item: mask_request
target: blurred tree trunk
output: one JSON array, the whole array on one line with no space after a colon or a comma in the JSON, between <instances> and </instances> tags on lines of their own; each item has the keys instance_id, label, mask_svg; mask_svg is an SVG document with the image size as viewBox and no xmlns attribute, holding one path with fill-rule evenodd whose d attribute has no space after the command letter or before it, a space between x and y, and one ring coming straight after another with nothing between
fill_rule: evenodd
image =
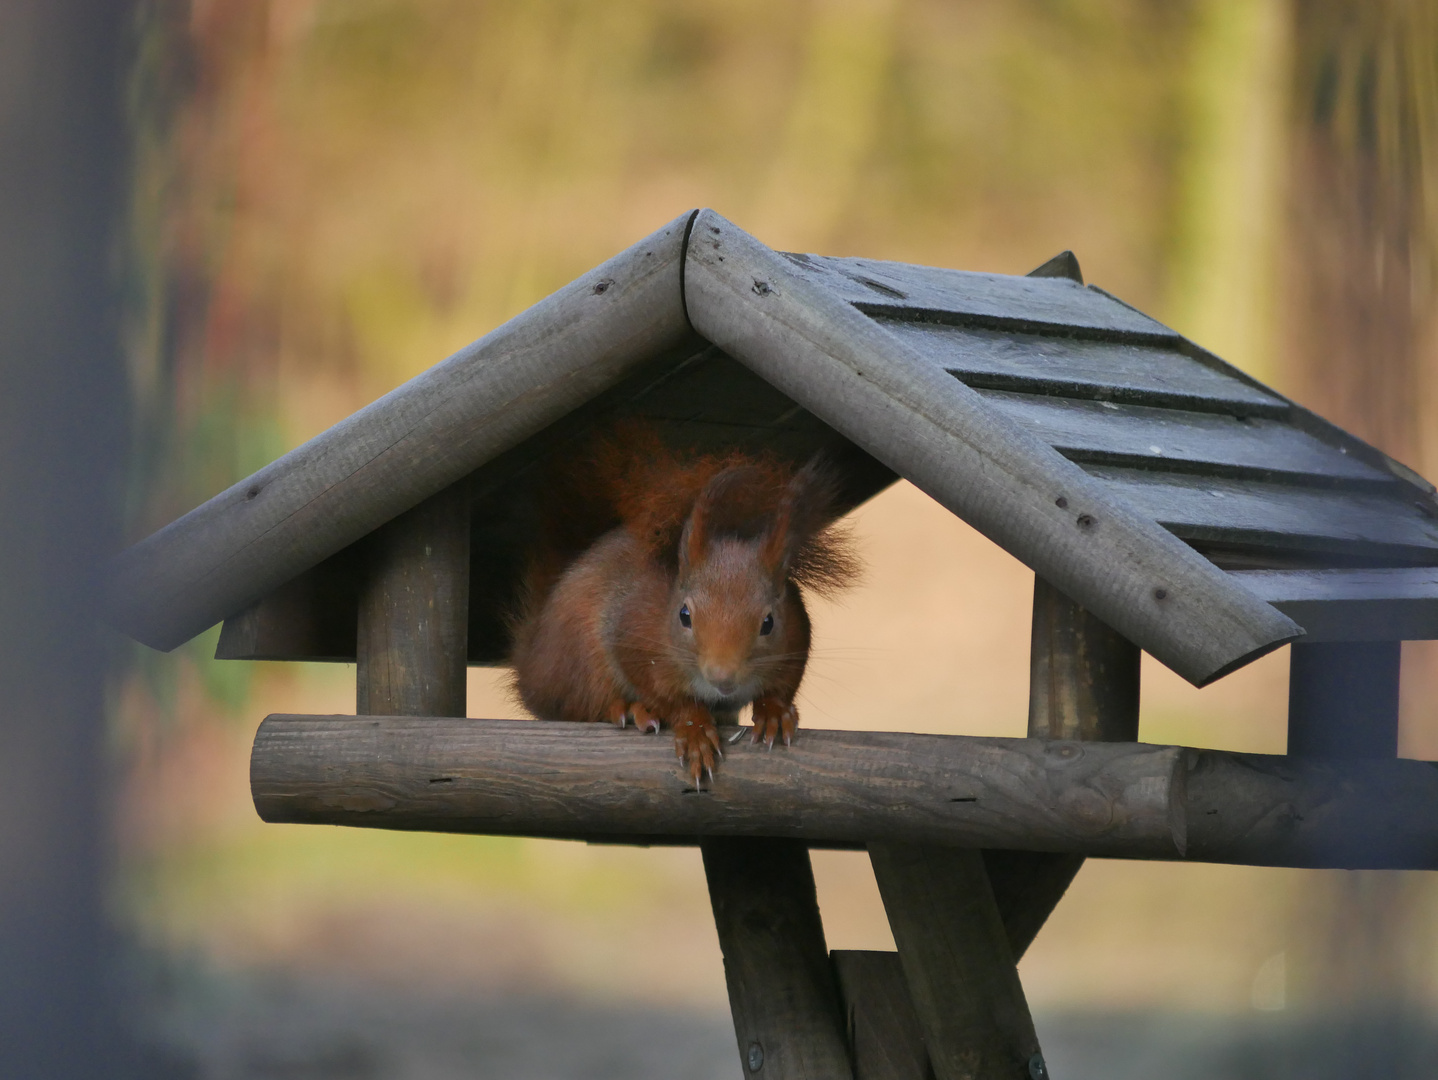
<instances>
[{"instance_id":1,"label":"blurred tree trunk","mask_svg":"<svg viewBox=\"0 0 1438 1080\"><path fill-rule=\"evenodd\" d=\"M1438 111L1438 5L1430 0L1295 0L1292 8L1293 64L1289 239L1286 264L1288 381L1296 398L1405 463L1422 469L1435 419L1426 403L1434 360L1434 215ZM1312 1006L1357 1015L1398 1015L1416 1006L1432 953L1421 900L1433 895L1425 877L1398 874L1332 873L1312 875L1300 906L1293 963L1296 997ZM1405 655L1404 681L1421 678L1416 651Z\"/></svg>"},{"instance_id":2,"label":"blurred tree trunk","mask_svg":"<svg viewBox=\"0 0 1438 1080\"><path fill-rule=\"evenodd\" d=\"M96 569L118 540L119 467L125 447L125 371L117 323L116 230L125 185L123 60L132 6L107 0L8 0L0 6L0 462L0 822L0 1073L8 1077L81 1079L156 1075L127 1052L114 1001L106 991L111 957L105 919L106 860L104 680L107 643L96 620Z\"/></svg>"}]
</instances>

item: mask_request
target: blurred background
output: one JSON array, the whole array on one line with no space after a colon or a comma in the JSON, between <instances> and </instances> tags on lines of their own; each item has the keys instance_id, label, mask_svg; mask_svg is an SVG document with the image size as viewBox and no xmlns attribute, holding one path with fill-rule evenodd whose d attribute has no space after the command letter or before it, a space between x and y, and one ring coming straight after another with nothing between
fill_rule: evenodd
<instances>
[{"instance_id":1,"label":"blurred background","mask_svg":"<svg viewBox=\"0 0 1438 1080\"><path fill-rule=\"evenodd\" d=\"M1438 5L1428 0L682 0L147 0L135 6L123 93L130 143L118 278L132 436L124 499L125 542L140 538L464 345L688 208L709 205L776 248L1018 274L1071 247L1089 279L1429 475L1438 477L1438 243ZM115 858L107 909L122 931L127 1022L190 1074L208 1077L732 1077L738 1071L719 955L697 852L261 825L248 798L249 740L267 712L353 712L354 667L214 662L215 630L166 656L115 639L106 700ZM1089 862L1020 967L1055 1077L1430 1076L1438 1039L1438 887L1429 876ZM816 611L816 655L800 703L806 726L1018 736L1025 720L1031 572L903 483L854 514L868 573L859 588ZM1201 692L1144 658L1144 740L1283 753L1287 655L1279 652ZM893 948L865 857L816 852L815 867L830 948ZM1438 759L1438 653L1421 643L1405 651L1402 753ZM501 671L471 670L470 716L518 716Z\"/></svg>"}]
</instances>

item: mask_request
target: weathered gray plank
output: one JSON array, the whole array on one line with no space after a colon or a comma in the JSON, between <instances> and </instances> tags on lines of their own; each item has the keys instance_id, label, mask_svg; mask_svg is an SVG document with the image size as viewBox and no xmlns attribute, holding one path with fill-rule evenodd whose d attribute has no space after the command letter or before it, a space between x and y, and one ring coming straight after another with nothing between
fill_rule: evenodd
<instances>
[{"instance_id":1,"label":"weathered gray plank","mask_svg":"<svg viewBox=\"0 0 1438 1080\"><path fill-rule=\"evenodd\" d=\"M1363 759L1397 757L1398 741L1401 644L1395 641L1298 643L1291 647L1287 753L1290 758L1321 758L1349 761Z\"/></svg>"},{"instance_id":2,"label":"weathered gray plank","mask_svg":"<svg viewBox=\"0 0 1438 1080\"><path fill-rule=\"evenodd\" d=\"M870 857L931 1065L938 1080L996 1080L1045 1074L1037 1036L980 852L903 844L870 844Z\"/></svg>"},{"instance_id":3,"label":"weathered gray plank","mask_svg":"<svg viewBox=\"0 0 1438 1080\"><path fill-rule=\"evenodd\" d=\"M741 1062L745 1074L771 1080L830 1080L853 1076L836 981L828 958L808 851L800 840L719 837L705 840L701 846Z\"/></svg>"},{"instance_id":4,"label":"weathered gray plank","mask_svg":"<svg viewBox=\"0 0 1438 1080\"><path fill-rule=\"evenodd\" d=\"M156 648L169 649L237 611L561 417L689 334L678 278L688 215L684 215L446 360L124 552L111 567L104 610L119 629Z\"/></svg>"},{"instance_id":5,"label":"weathered gray plank","mask_svg":"<svg viewBox=\"0 0 1438 1080\"><path fill-rule=\"evenodd\" d=\"M1421 640L1438 638L1438 566L1370 569L1282 570L1232 571L1236 580L1303 626L1307 633L1304 642Z\"/></svg>"},{"instance_id":6,"label":"weathered gray plank","mask_svg":"<svg viewBox=\"0 0 1438 1080\"><path fill-rule=\"evenodd\" d=\"M1001 413L1030 430L1070 459L1078 462L1259 479L1269 478L1363 483L1397 487L1397 478L1281 421L1264 418L1240 418L1228 413L1191 411L985 390L980 395Z\"/></svg>"},{"instance_id":7,"label":"weathered gray plank","mask_svg":"<svg viewBox=\"0 0 1438 1080\"><path fill-rule=\"evenodd\" d=\"M933 1080L933 1073L897 952L883 951L833 950L831 954L845 1016L855 1080Z\"/></svg>"},{"instance_id":8,"label":"weathered gray plank","mask_svg":"<svg viewBox=\"0 0 1438 1080\"><path fill-rule=\"evenodd\" d=\"M919 312L984 319L1016 326L1075 328L1177 341L1177 333L1103 293L1063 277L1037 277L979 273L859 258L840 258L812 255L788 255L784 256L806 280L835 296L871 312Z\"/></svg>"},{"instance_id":9,"label":"weathered gray plank","mask_svg":"<svg viewBox=\"0 0 1438 1080\"><path fill-rule=\"evenodd\" d=\"M367 564L359 589L357 623L357 714L464 717L466 710L467 646L470 555L470 518L468 492L452 485L389 522L363 541Z\"/></svg>"},{"instance_id":10,"label":"weathered gray plank","mask_svg":"<svg viewBox=\"0 0 1438 1080\"><path fill-rule=\"evenodd\" d=\"M1438 523L1416 502L1378 492L1316 489L1275 483L1092 466L1090 472L1131 508L1172 530L1176 535L1190 541L1248 545L1290 551L1344 553L1376 559L1385 555L1410 561L1433 561L1438 554Z\"/></svg>"},{"instance_id":11,"label":"weathered gray plank","mask_svg":"<svg viewBox=\"0 0 1438 1080\"><path fill-rule=\"evenodd\" d=\"M675 761L668 739L650 739L606 725L431 718L315 717L274 715L262 722L251 759L252 790L260 816L269 821L367 824L389 828L582 837L748 835L851 842L885 838L997 847L1176 856L1183 848L1184 821L1173 794L1180 750L1136 744L1038 743L1032 740L805 730L794 746L771 752L743 741L730 745L712 786L697 794Z\"/></svg>"},{"instance_id":12,"label":"weathered gray plank","mask_svg":"<svg viewBox=\"0 0 1438 1080\"><path fill-rule=\"evenodd\" d=\"M877 323L928 360L973 387L1245 415L1283 418L1289 411L1288 402L1190 358L1173 348L1112 342L1056 335L1041 335L884 318Z\"/></svg>"},{"instance_id":13,"label":"weathered gray plank","mask_svg":"<svg viewBox=\"0 0 1438 1080\"><path fill-rule=\"evenodd\" d=\"M697 331L748 365L810 411L994 540L1180 674L1200 685L1297 635L1297 626L1229 581L1217 568L1153 523L1106 497L1084 471L992 409L974 392L911 350L898 338L794 272L795 263L780 257L709 210L696 219L686 262L687 308Z\"/></svg>"}]
</instances>

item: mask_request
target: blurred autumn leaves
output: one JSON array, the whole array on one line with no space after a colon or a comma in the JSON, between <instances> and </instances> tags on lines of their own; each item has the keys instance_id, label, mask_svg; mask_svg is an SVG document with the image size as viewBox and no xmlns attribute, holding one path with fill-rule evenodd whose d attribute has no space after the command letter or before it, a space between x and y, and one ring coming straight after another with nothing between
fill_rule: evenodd
<instances>
[{"instance_id":1,"label":"blurred autumn leaves","mask_svg":"<svg viewBox=\"0 0 1438 1080\"><path fill-rule=\"evenodd\" d=\"M1223 169L1253 172L1245 144L1225 150L1225 125L1271 98L1268 55L1283 44L1274 3L837 0L811 3L524 0L475 4L438 0L154 0L140 28L143 51L132 89L138 143L132 355L150 446L141 466L135 533L148 531L471 340L687 207L710 204L775 246L1021 273L1065 246L1078 252L1089 277L1146 309L1184 311L1171 286L1203 277L1184 260L1242 257L1243 243L1203 240L1192 220L1225 215Z\"/></svg>"}]
</instances>

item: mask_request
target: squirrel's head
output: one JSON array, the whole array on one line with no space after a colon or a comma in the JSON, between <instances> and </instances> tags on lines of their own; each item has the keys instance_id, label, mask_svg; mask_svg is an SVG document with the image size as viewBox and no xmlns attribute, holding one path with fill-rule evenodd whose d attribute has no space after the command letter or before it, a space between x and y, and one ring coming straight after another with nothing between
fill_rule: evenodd
<instances>
[{"instance_id":1,"label":"squirrel's head","mask_svg":"<svg viewBox=\"0 0 1438 1080\"><path fill-rule=\"evenodd\" d=\"M738 465L719 472L703 489L685 525L679 545L670 637L678 652L690 659L691 692L712 707L735 710L762 694L778 668L803 670L808 651L809 625L800 595L792 577L802 550L825 525L824 515L832 501L832 482L815 461L786 478L756 465Z\"/></svg>"}]
</instances>

